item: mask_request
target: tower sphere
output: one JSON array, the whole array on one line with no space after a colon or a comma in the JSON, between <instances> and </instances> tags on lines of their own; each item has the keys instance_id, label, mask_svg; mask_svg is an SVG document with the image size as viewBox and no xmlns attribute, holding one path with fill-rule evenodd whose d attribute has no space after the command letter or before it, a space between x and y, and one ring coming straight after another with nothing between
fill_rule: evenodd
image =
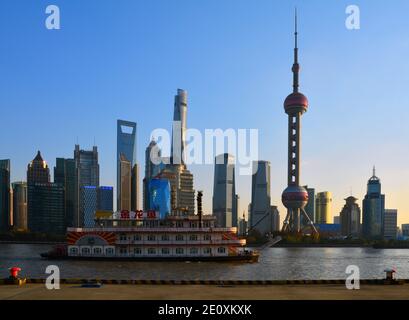
<instances>
[{"instance_id":1,"label":"tower sphere","mask_svg":"<svg viewBox=\"0 0 409 320\"><path fill-rule=\"evenodd\" d=\"M299 112L303 113L307 111L308 107L308 100L306 96L299 92L294 92L287 96L287 97L284 102L284 108L286 113L289 114L294 114Z\"/></svg>"},{"instance_id":2,"label":"tower sphere","mask_svg":"<svg viewBox=\"0 0 409 320\"><path fill-rule=\"evenodd\" d=\"M303 208L307 205L309 197L308 194L307 190L303 187L294 185L291 185L285 189L282 195L282 201L284 205L287 209L299 209Z\"/></svg>"}]
</instances>

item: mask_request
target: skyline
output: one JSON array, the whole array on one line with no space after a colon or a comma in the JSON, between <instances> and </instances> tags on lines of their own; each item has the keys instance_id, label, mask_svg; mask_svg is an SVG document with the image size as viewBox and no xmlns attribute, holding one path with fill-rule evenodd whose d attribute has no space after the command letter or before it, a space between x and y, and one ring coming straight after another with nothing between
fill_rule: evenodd
<instances>
[{"instance_id":1,"label":"skyline","mask_svg":"<svg viewBox=\"0 0 409 320\"><path fill-rule=\"evenodd\" d=\"M171 4L162 3L169 11L154 12L155 4L145 3L146 20L135 22L124 9L126 5L100 4L94 15L90 15L97 28L83 29L73 24L73 19L82 26L90 26L85 19L87 10L81 11L79 2L56 1L61 6L62 30L50 32L43 27L45 5L23 4L38 9L34 18L24 11L2 10L8 14L6 21L12 21L16 13L26 22L16 26L2 25L0 34L16 35L5 40L8 51L1 55L1 65L5 72L0 81L5 89L1 100L7 120L0 129L3 138L13 133L12 139L2 139L0 159L11 159L12 181L25 180L25 169L39 149L51 169L57 157L71 157L77 138L82 149L90 149L95 138L100 153L101 185L115 185L116 175L115 163L116 145L115 127L117 118L137 122L137 157L142 171L144 167L144 150L149 143L149 133L156 128L170 129L172 116L172 98L176 89L181 87L189 91L188 128L258 128L260 140L260 159L271 161L272 205L278 205L282 218L285 212L279 197L286 184L286 118L283 112L282 103L291 85L293 2L278 11L267 1L259 1L256 7L247 8L244 1L229 9L230 1L222 1L219 13L213 11L216 1L195 5L180 1L188 7L176 6L178 11L188 10L191 14L185 21L175 21L169 30L162 24L149 25L145 33L139 28L122 28L145 22L153 15L165 18L168 27L175 9ZM303 119L303 150L301 182L320 191L331 191L334 196L333 215L338 215L351 188L361 207L372 166L376 165L386 198L386 207L399 209L398 224L409 222L409 205L405 203L405 195L409 190L409 183L401 177L409 177L408 167L395 167L396 159L408 159L409 151L404 148L409 129L395 119L405 118L409 111L399 99L408 73L401 61L409 54L409 46L401 42L407 21L392 18L388 23L397 25L380 32L379 21L371 12L378 12L380 5L358 0L362 16L361 30L349 31L344 26L346 3L328 4L316 0L307 6L296 2L299 11L301 84L310 101L310 109ZM213 165L191 165L196 190L204 190L204 212L211 213L212 182L205 178L213 175ZM237 192L240 197L239 217L250 201L251 177L237 176ZM383 19L392 15L402 16L409 4L397 1L398 5L382 8ZM184 35L189 41L189 46L182 46L187 52L163 54L163 49L180 47L178 41ZM214 18L215 25L209 26L193 19L199 12ZM318 22L315 18L318 3L329 13ZM113 10L109 25L100 15L104 10ZM245 11L254 18L244 21L234 15ZM136 35L140 37L142 50L129 42ZM103 42L101 30L120 50ZM149 65L145 70L133 59L146 57L141 62ZM126 37L121 43L115 38L125 30ZM208 34L203 28L208 26L213 39L207 40ZM225 13L230 14L225 25L221 19ZM223 42L226 35L230 36L224 49ZM394 113L387 110L389 105L394 105ZM25 130L16 130L16 122ZM385 46L378 47L379 41L385 41ZM24 5L17 1L12 8ZM399 82L394 71L399 69ZM81 44L91 52L82 51ZM130 7L139 7L135 4L127 2ZM63 56L69 60L61 64ZM49 130L36 130L40 126ZM343 171L342 178L335 175ZM400 36L394 34L398 29Z\"/></svg>"}]
</instances>

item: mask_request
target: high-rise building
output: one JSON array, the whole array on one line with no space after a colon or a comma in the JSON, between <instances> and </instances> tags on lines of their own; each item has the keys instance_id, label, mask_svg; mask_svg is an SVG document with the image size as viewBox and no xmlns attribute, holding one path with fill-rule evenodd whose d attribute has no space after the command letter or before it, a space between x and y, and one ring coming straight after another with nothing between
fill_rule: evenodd
<instances>
[{"instance_id":1,"label":"high-rise building","mask_svg":"<svg viewBox=\"0 0 409 320\"><path fill-rule=\"evenodd\" d=\"M97 187L95 186L82 186L81 189L81 200L80 202L82 206L81 208L81 212L83 212L84 220L84 227L86 228L90 228L94 227L95 212L97 209Z\"/></svg>"},{"instance_id":2,"label":"high-rise building","mask_svg":"<svg viewBox=\"0 0 409 320\"><path fill-rule=\"evenodd\" d=\"M60 184L64 187L65 211L66 221L67 227L75 227L76 207L76 197L77 183L76 185L77 176L76 163L74 159L56 158L56 165L54 168L54 183Z\"/></svg>"},{"instance_id":3,"label":"high-rise building","mask_svg":"<svg viewBox=\"0 0 409 320\"><path fill-rule=\"evenodd\" d=\"M65 234L66 230L65 210L64 203L64 188L61 184L51 183L32 183L28 185L28 229L32 232L51 234Z\"/></svg>"},{"instance_id":4,"label":"high-rise building","mask_svg":"<svg viewBox=\"0 0 409 320\"><path fill-rule=\"evenodd\" d=\"M10 199L11 195L10 182L10 170L11 172L10 164L10 160L9 159L5 160L0 160L0 232L5 232L9 230L11 221L11 206Z\"/></svg>"},{"instance_id":5,"label":"high-rise building","mask_svg":"<svg viewBox=\"0 0 409 320\"><path fill-rule=\"evenodd\" d=\"M282 201L287 210L287 214L282 229L284 232L297 233L302 232L306 229L301 224L301 215L307 221L307 225L313 233L318 233L313 222L304 209L308 202L308 193L306 189L300 185L300 176L301 150L300 146L301 140L301 118L308 108L308 98L299 91L299 76L300 66L298 62L298 41L297 18L297 12L295 15L295 33L294 62L292 67L293 77L293 92L287 96L284 102L284 106L285 112L288 116L288 160L287 187L283 192L282 197Z\"/></svg>"},{"instance_id":6,"label":"high-rise building","mask_svg":"<svg viewBox=\"0 0 409 320\"><path fill-rule=\"evenodd\" d=\"M158 211L161 219L165 218L167 216L171 213L171 199L170 184L167 179L162 179L154 178L150 180L149 187L150 202L148 210L153 210Z\"/></svg>"},{"instance_id":7,"label":"high-rise building","mask_svg":"<svg viewBox=\"0 0 409 320\"><path fill-rule=\"evenodd\" d=\"M395 240L397 237L397 220L398 210L396 209L385 209L384 223L383 230L383 235L384 239L389 240Z\"/></svg>"},{"instance_id":8,"label":"high-rise building","mask_svg":"<svg viewBox=\"0 0 409 320\"><path fill-rule=\"evenodd\" d=\"M308 195L308 202L305 208L305 212L306 212L311 221L315 222L315 210L316 212L315 205L316 204L315 189L313 188L309 188L308 186L304 186L304 187L307 191ZM308 223L302 214L301 219L301 225L307 225Z\"/></svg>"},{"instance_id":9,"label":"high-rise building","mask_svg":"<svg viewBox=\"0 0 409 320\"><path fill-rule=\"evenodd\" d=\"M121 202L123 199L128 197L128 195L122 196L121 181L122 177L120 172L121 168L122 160L124 157L130 164L130 180L131 190L129 191L130 201L129 210L135 210L139 209L139 168L137 163L136 148L136 139L137 123L123 120L117 120L117 210L121 209Z\"/></svg>"},{"instance_id":10,"label":"high-rise building","mask_svg":"<svg viewBox=\"0 0 409 320\"><path fill-rule=\"evenodd\" d=\"M121 211L126 210L131 211L131 162L126 158L125 154L120 154L119 174L119 178L120 176L118 187L118 196L119 194L118 201L117 210Z\"/></svg>"},{"instance_id":11,"label":"high-rise building","mask_svg":"<svg viewBox=\"0 0 409 320\"><path fill-rule=\"evenodd\" d=\"M113 187L103 186L98 187L94 186L82 186L81 189L81 202L83 206L82 211L84 214L84 226L89 228L94 227L95 221L95 211L113 211Z\"/></svg>"},{"instance_id":12,"label":"high-rise building","mask_svg":"<svg viewBox=\"0 0 409 320\"><path fill-rule=\"evenodd\" d=\"M187 118L187 91L178 88L174 101L174 112L172 133L171 156L171 163L177 165L185 163L184 154L186 138Z\"/></svg>"},{"instance_id":13,"label":"high-rise building","mask_svg":"<svg viewBox=\"0 0 409 320\"><path fill-rule=\"evenodd\" d=\"M407 238L409 238L409 224L402 224L401 227L402 237Z\"/></svg>"},{"instance_id":14,"label":"high-rise building","mask_svg":"<svg viewBox=\"0 0 409 320\"><path fill-rule=\"evenodd\" d=\"M262 161L261 160L253 162L253 167L257 165L257 170L253 170L254 173L252 177L252 192L251 203L249 207L249 230L256 230L262 234L271 233L277 230L276 224L278 212L277 207L271 205L271 198L270 191L271 187L270 178L270 174L271 170L269 161Z\"/></svg>"},{"instance_id":15,"label":"high-rise building","mask_svg":"<svg viewBox=\"0 0 409 320\"><path fill-rule=\"evenodd\" d=\"M99 171L98 154L98 150L95 145L92 150L82 150L79 145L75 145L74 156L76 174L75 177L75 194L75 207L74 226L78 227L82 227L84 224L84 212L81 211L81 208L84 208L84 204L81 201L81 188L84 186L99 186Z\"/></svg>"},{"instance_id":16,"label":"high-rise building","mask_svg":"<svg viewBox=\"0 0 409 320\"><path fill-rule=\"evenodd\" d=\"M113 187L111 186L101 186L98 188L97 197L97 210L108 211L113 211Z\"/></svg>"},{"instance_id":17,"label":"high-rise building","mask_svg":"<svg viewBox=\"0 0 409 320\"><path fill-rule=\"evenodd\" d=\"M367 193L363 201L363 234L365 238L372 239L381 239L383 236L383 228L385 212L385 196L381 192L381 186L380 179L376 176L374 167L373 172L373 176L369 180L367 186Z\"/></svg>"},{"instance_id":18,"label":"high-rise building","mask_svg":"<svg viewBox=\"0 0 409 320\"><path fill-rule=\"evenodd\" d=\"M346 203L340 213L341 235L349 237L356 237L360 236L361 230L361 211L359 206L356 202L358 199L352 196L345 199Z\"/></svg>"},{"instance_id":19,"label":"high-rise building","mask_svg":"<svg viewBox=\"0 0 409 320\"><path fill-rule=\"evenodd\" d=\"M18 231L26 231L28 228L27 204L28 200L27 191L27 182L12 182L13 196L13 230Z\"/></svg>"},{"instance_id":20,"label":"high-rise building","mask_svg":"<svg viewBox=\"0 0 409 320\"><path fill-rule=\"evenodd\" d=\"M131 176L131 211L135 211L139 210L139 165L135 164L132 169Z\"/></svg>"},{"instance_id":21,"label":"high-rise building","mask_svg":"<svg viewBox=\"0 0 409 320\"><path fill-rule=\"evenodd\" d=\"M325 191L317 193L316 198L316 213L315 222L318 224L327 224L331 223L332 211L332 196L331 192Z\"/></svg>"},{"instance_id":22,"label":"high-rise building","mask_svg":"<svg viewBox=\"0 0 409 320\"><path fill-rule=\"evenodd\" d=\"M213 198L213 215L215 215L217 224L222 227L238 227L238 222L237 201L235 187L235 160L233 155L225 153L215 157L214 179Z\"/></svg>"},{"instance_id":23,"label":"high-rise building","mask_svg":"<svg viewBox=\"0 0 409 320\"><path fill-rule=\"evenodd\" d=\"M165 166L162 160L161 150L157 144L153 139L149 144L145 151L145 177L143 181L143 209L148 211L149 207L149 201L150 197L149 192L149 184L151 179L158 175Z\"/></svg>"},{"instance_id":24,"label":"high-rise building","mask_svg":"<svg viewBox=\"0 0 409 320\"><path fill-rule=\"evenodd\" d=\"M243 212L242 218L239 220L238 231L239 235L244 237L245 236L247 235L248 225L248 223L245 217L245 213Z\"/></svg>"},{"instance_id":25,"label":"high-rise building","mask_svg":"<svg viewBox=\"0 0 409 320\"><path fill-rule=\"evenodd\" d=\"M27 184L29 185L35 183L49 183L50 181L50 173L49 168L47 164L43 159L39 150L35 158L29 163L27 173Z\"/></svg>"},{"instance_id":26,"label":"high-rise building","mask_svg":"<svg viewBox=\"0 0 409 320\"><path fill-rule=\"evenodd\" d=\"M172 139L170 163L165 166L156 177L162 179L167 179L170 183L172 201L171 206L172 214L177 214L175 215L186 213L191 215L195 214L195 191L193 187L193 176L187 168L183 158L183 153L185 142L186 121L187 105L187 92L178 88L178 92L175 97L174 112L174 117L172 135Z\"/></svg>"}]
</instances>

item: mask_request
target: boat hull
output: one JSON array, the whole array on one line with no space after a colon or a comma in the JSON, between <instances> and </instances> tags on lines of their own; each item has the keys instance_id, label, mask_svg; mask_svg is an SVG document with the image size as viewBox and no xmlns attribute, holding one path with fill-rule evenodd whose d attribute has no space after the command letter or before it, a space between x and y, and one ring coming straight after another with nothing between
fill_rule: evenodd
<instances>
[{"instance_id":1,"label":"boat hull","mask_svg":"<svg viewBox=\"0 0 409 320\"><path fill-rule=\"evenodd\" d=\"M95 261L151 261L168 261L201 262L218 262L258 262L259 255L255 254L251 255L223 256L217 256L195 257L111 257L81 256L54 256L44 253L40 255L42 258L50 260L72 260Z\"/></svg>"}]
</instances>

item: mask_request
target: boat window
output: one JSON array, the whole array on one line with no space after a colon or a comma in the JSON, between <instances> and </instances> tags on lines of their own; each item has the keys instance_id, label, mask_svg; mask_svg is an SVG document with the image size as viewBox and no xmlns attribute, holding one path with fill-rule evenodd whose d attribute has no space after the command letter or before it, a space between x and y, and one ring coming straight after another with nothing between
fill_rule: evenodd
<instances>
[{"instance_id":1,"label":"boat window","mask_svg":"<svg viewBox=\"0 0 409 320\"><path fill-rule=\"evenodd\" d=\"M206 248L203 249L204 254L211 254L211 248L208 247Z\"/></svg>"},{"instance_id":2,"label":"boat window","mask_svg":"<svg viewBox=\"0 0 409 320\"><path fill-rule=\"evenodd\" d=\"M134 248L134 253L135 255L139 255L142 254L142 249L140 248Z\"/></svg>"},{"instance_id":3,"label":"boat window","mask_svg":"<svg viewBox=\"0 0 409 320\"><path fill-rule=\"evenodd\" d=\"M205 234L204 237L205 242L206 241L210 241L211 239L211 235Z\"/></svg>"},{"instance_id":4,"label":"boat window","mask_svg":"<svg viewBox=\"0 0 409 320\"><path fill-rule=\"evenodd\" d=\"M155 241L156 239L155 235L148 235L147 240L150 241Z\"/></svg>"},{"instance_id":5,"label":"boat window","mask_svg":"<svg viewBox=\"0 0 409 320\"><path fill-rule=\"evenodd\" d=\"M182 248L176 248L176 254L183 254L184 253L184 249Z\"/></svg>"},{"instance_id":6,"label":"boat window","mask_svg":"<svg viewBox=\"0 0 409 320\"><path fill-rule=\"evenodd\" d=\"M148 254L156 254L156 249L154 248L149 248L148 250Z\"/></svg>"},{"instance_id":7,"label":"boat window","mask_svg":"<svg viewBox=\"0 0 409 320\"><path fill-rule=\"evenodd\" d=\"M106 248L106 254L109 255L113 255L114 251L113 248Z\"/></svg>"},{"instance_id":8,"label":"boat window","mask_svg":"<svg viewBox=\"0 0 409 320\"><path fill-rule=\"evenodd\" d=\"M141 237L142 239L141 235L134 235L134 241L141 241L142 240Z\"/></svg>"},{"instance_id":9,"label":"boat window","mask_svg":"<svg viewBox=\"0 0 409 320\"><path fill-rule=\"evenodd\" d=\"M195 235L190 235L189 240L192 241L197 241L198 240L198 236L194 234Z\"/></svg>"},{"instance_id":10,"label":"boat window","mask_svg":"<svg viewBox=\"0 0 409 320\"><path fill-rule=\"evenodd\" d=\"M198 254L198 248L192 247L194 248L190 248L190 254Z\"/></svg>"},{"instance_id":11,"label":"boat window","mask_svg":"<svg viewBox=\"0 0 409 320\"><path fill-rule=\"evenodd\" d=\"M120 234L119 239L121 241L126 241L127 239L127 238L126 234Z\"/></svg>"},{"instance_id":12,"label":"boat window","mask_svg":"<svg viewBox=\"0 0 409 320\"><path fill-rule=\"evenodd\" d=\"M82 248L81 251L82 254L90 254L90 248Z\"/></svg>"},{"instance_id":13,"label":"boat window","mask_svg":"<svg viewBox=\"0 0 409 320\"><path fill-rule=\"evenodd\" d=\"M95 255L96 254L101 254L102 253L102 249L100 248L95 248L93 250Z\"/></svg>"},{"instance_id":14,"label":"boat window","mask_svg":"<svg viewBox=\"0 0 409 320\"><path fill-rule=\"evenodd\" d=\"M169 241L170 240L169 235L162 235L161 240L164 241Z\"/></svg>"},{"instance_id":15,"label":"boat window","mask_svg":"<svg viewBox=\"0 0 409 320\"><path fill-rule=\"evenodd\" d=\"M70 248L70 254L78 254L78 248Z\"/></svg>"},{"instance_id":16,"label":"boat window","mask_svg":"<svg viewBox=\"0 0 409 320\"><path fill-rule=\"evenodd\" d=\"M218 253L225 253L225 248L224 247L220 247L216 250L218 250Z\"/></svg>"},{"instance_id":17,"label":"boat window","mask_svg":"<svg viewBox=\"0 0 409 320\"><path fill-rule=\"evenodd\" d=\"M127 254L127 248L120 248L120 254Z\"/></svg>"},{"instance_id":18,"label":"boat window","mask_svg":"<svg viewBox=\"0 0 409 320\"><path fill-rule=\"evenodd\" d=\"M176 227L181 228L183 227L183 222L181 221L177 221L176 223Z\"/></svg>"},{"instance_id":19,"label":"boat window","mask_svg":"<svg viewBox=\"0 0 409 320\"><path fill-rule=\"evenodd\" d=\"M184 240L184 236L179 234L180 235L176 235L176 241L183 241Z\"/></svg>"},{"instance_id":20,"label":"boat window","mask_svg":"<svg viewBox=\"0 0 409 320\"><path fill-rule=\"evenodd\" d=\"M169 248L162 248L162 254L169 254L170 252Z\"/></svg>"}]
</instances>

